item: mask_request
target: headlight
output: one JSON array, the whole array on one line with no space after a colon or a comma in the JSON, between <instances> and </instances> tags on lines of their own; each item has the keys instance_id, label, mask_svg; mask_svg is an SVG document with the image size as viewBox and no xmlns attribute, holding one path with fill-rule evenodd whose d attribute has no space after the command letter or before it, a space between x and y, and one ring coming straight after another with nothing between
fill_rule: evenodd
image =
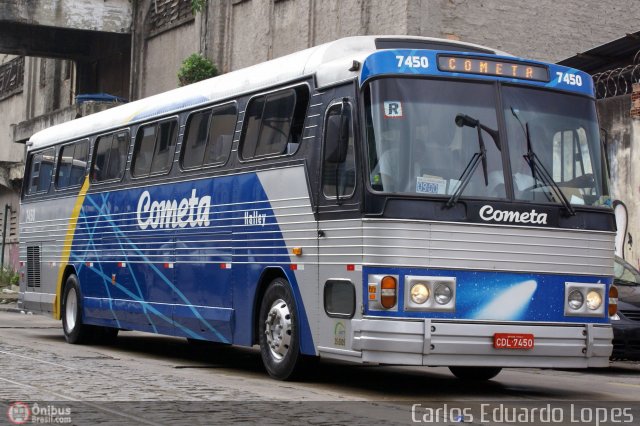
<instances>
[{"instance_id":1,"label":"headlight","mask_svg":"<svg viewBox=\"0 0 640 426\"><path fill-rule=\"evenodd\" d=\"M602 297L599 292L595 291L596 290L592 290L587 293L586 302L587 307L591 310L595 310L597 309L601 306L602 302Z\"/></svg>"},{"instance_id":2,"label":"headlight","mask_svg":"<svg viewBox=\"0 0 640 426\"><path fill-rule=\"evenodd\" d=\"M438 304L443 305L449 303L452 297L452 291L450 287L443 284L441 284L436 287L434 294L435 299Z\"/></svg>"},{"instance_id":3,"label":"headlight","mask_svg":"<svg viewBox=\"0 0 640 426\"><path fill-rule=\"evenodd\" d=\"M578 290L572 290L568 297L568 303L571 308L572 309L576 310L582 307L582 306L584 302L584 297L580 291Z\"/></svg>"},{"instance_id":4,"label":"headlight","mask_svg":"<svg viewBox=\"0 0 640 426\"><path fill-rule=\"evenodd\" d=\"M423 283L413 284L410 291L411 293L411 299L414 303L418 304L422 304L426 302L429 297L429 290Z\"/></svg>"},{"instance_id":5,"label":"headlight","mask_svg":"<svg viewBox=\"0 0 640 426\"><path fill-rule=\"evenodd\" d=\"M565 282L565 290L564 315L576 317L605 317L607 313L611 316L616 313L615 298L609 297L609 305L607 310L607 284L599 282L594 283ZM616 287L610 286L611 290ZM611 294L615 295L615 290Z\"/></svg>"},{"instance_id":6,"label":"headlight","mask_svg":"<svg viewBox=\"0 0 640 426\"><path fill-rule=\"evenodd\" d=\"M456 277L435 276L407 275L404 278L404 291L402 292L404 301L404 311L433 312L455 312L456 306Z\"/></svg>"}]
</instances>

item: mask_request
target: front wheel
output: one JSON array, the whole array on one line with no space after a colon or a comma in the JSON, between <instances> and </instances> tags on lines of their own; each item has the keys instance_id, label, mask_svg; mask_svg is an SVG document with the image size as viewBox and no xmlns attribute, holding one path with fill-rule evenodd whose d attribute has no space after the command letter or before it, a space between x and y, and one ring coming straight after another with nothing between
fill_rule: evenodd
<instances>
[{"instance_id":1,"label":"front wheel","mask_svg":"<svg viewBox=\"0 0 640 426\"><path fill-rule=\"evenodd\" d=\"M269 375L274 378L281 380L287 380L292 378L299 372L302 362L302 356L299 349L299 330L297 314L295 303L288 281L282 278L277 278L271 282L264 295L260 305L259 322L259 339L262 361Z\"/></svg>"},{"instance_id":2,"label":"front wheel","mask_svg":"<svg viewBox=\"0 0 640 426\"><path fill-rule=\"evenodd\" d=\"M496 376L501 372L502 368L498 367L455 367L451 366L453 367L449 367L450 371L459 379L466 381L473 381L478 382L490 380Z\"/></svg>"},{"instance_id":3,"label":"front wheel","mask_svg":"<svg viewBox=\"0 0 640 426\"><path fill-rule=\"evenodd\" d=\"M76 275L72 274L66 280L62 301L62 319L65 338L68 343L74 344L78 344L87 342L91 332L90 329L92 327L83 324L81 300L78 279Z\"/></svg>"}]
</instances>

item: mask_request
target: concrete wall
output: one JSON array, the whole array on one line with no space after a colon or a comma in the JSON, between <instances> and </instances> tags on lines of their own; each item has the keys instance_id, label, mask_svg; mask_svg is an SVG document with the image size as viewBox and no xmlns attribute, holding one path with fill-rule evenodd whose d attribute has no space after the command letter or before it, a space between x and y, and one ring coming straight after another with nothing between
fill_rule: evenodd
<instances>
[{"instance_id":1,"label":"concrete wall","mask_svg":"<svg viewBox=\"0 0 640 426\"><path fill-rule=\"evenodd\" d=\"M638 30L640 11L637 0L615 0L611 1L555 0L519 1L489 0L476 1L460 0L431 0L425 1L413 0L421 5L427 3L433 8L435 3L440 5L441 11L437 12L441 21L440 36L449 37L486 45L504 50L517 55L547 61L555 62Z\"/></svg>"},{"instance_id":2,"label":"concrete wall","mask_svg":"<svg viewBox=\"0 0 640 426\"><path fill-rule=\"evenodd\" d=\"M178 87L177 73L184 59L194 53L198 53L197 39L193 23L189 23L146 40L143 74L141 97L149 96Z\"/></svg>"},{"instance_id":3,"label":"concrete wall","mask_svg":"<svg viewBox=\"0 0 640 426\"><path fill-rule=\"evenodd\" d=\"M130 0L58 0L54 1L48 0L3 0L0 4L0 21L20 22L25 24L51 27L109 32L126 33L130 31L132 19L132 5Z\"/></svg>"},{"instance_id":4,"label":"concrete wall","mask_svg":"<svg viewBox=\"0 0 640 426\"><path fill-rule=\"evenodd\" d=\"M602 99L597 102L600 125L607 133L607 148L610 160L611 181L612 185L611 189L612 197L623 202L626 207L627 215L627 230L623 246L623 252L625 259L640 269L640 170L638 166L640 162L640 119L630 117L631 101L631 95L625 95L616 97Z\"/></svg>"},{"instance_id":5,"label":"concrete wall","mask_svg":"<svg viewBox=\"0 0 640 426\"><path fill-rule=\"evenodd\" d=\"M221 0L210 1L207 9L200 15L201 21L198 27L201 51L214 60L221 70L226 72L339 38L352 35L381 34L411 34L453 39L477 43L504 50L519 56L554 62L637 30L640 13L636 0L612 0L586 3L580 0L523 2L498 0L471 1L467 0L277 0Z\"/></svg>"},{"instance_id":6,"label":"concrete wall","mask_svg":"<svg viewBox=\"0 0 640 426\"><path fill-rule=\"evenodd\" d=\"M25 112L25 90L24 85L20 91L0 100L0 162L11 163L23 161L24 150L24 146L12 143L13 139L11 124L19 122L23 119ZM0 65L7 64L17 57L10 55L4 55L0 54ZM28 64L25 60L25 69Z\"/></svg>"},{"instance_id":7,"label":"concrete wall","mask_svg":"<svg viewBox=\"0 0 640 426\"><path fill-rule=\"evenodd\" d=\"M5 204L10 206L7 216L7 222L5 242L4 259L4 264L5 268L15 271L19 270L19 242L18 223L19 197L17 192L6 188L0 187L0 245L2 242L2 233L4 229L4 220Z\"/></svg>"},{"instance_id":8,"label":"concrete wall","mask_svg":"<svg viewBox=\"0 0 640 426\"><path fill-rule=\"evenodd\" d=\"M201 52L200 31L206 31L207 27L201 27L197 24L189 6L187 16L183 7L179 15L176 11L176 5L186 0L157 0L158 9L154 0L138 0L136 4L132 43L131 84L130 91L130 99L137 99L170 90L178 87L177 73L184 59L192 54Z\"/></svg>"}]
</instances>

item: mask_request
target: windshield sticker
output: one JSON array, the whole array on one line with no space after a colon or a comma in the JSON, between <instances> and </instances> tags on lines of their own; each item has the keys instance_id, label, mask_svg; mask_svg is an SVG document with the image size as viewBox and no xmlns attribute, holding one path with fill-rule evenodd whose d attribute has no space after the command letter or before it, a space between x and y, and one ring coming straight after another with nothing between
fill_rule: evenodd
<instances>
[{"instance_id":1,"label":"windshield sticker","mask_svg":"<svg viewBox=\"0 0 640 426\"><path fill-rule=\"evenodd\" d=\"M402 104L400 101L384 101L384 112L385 118L403 118Z\"/></svg>"},{"instance_id":2,"label":"windshield sticker","mask_svg":"<svg viewBox=\"0 0 640 426\"><path fill-rule=\"evenodd\" d=\"M441 178L433 177L424 177L418 176L416 184L416 193L435 194L446 194L446 180Z\"/></svg>"}]
</instances>

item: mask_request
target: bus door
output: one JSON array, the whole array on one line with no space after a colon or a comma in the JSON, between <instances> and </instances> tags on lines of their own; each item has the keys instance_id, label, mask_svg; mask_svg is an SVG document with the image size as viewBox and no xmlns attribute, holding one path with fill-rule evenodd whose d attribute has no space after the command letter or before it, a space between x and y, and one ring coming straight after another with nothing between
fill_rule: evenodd
<instances>
[{"instance_id":1,"label":"bus door","mask_svg":"<svg viewBox=\"0 0 640 426\"><path fill-rule=\"evenodd\" d=\"M354 134L355 104L351 98L337 98L330 103L325 113L322 149L322 165L317 200L318 227L320 340L317 345L322 353L323 348L330 348L330 354L349 354L350 319L355 313L358 297L361 293L361 282L362 236L360 206L362 183L357 172L358 157Z\"/></svg>"}]
</instances>

